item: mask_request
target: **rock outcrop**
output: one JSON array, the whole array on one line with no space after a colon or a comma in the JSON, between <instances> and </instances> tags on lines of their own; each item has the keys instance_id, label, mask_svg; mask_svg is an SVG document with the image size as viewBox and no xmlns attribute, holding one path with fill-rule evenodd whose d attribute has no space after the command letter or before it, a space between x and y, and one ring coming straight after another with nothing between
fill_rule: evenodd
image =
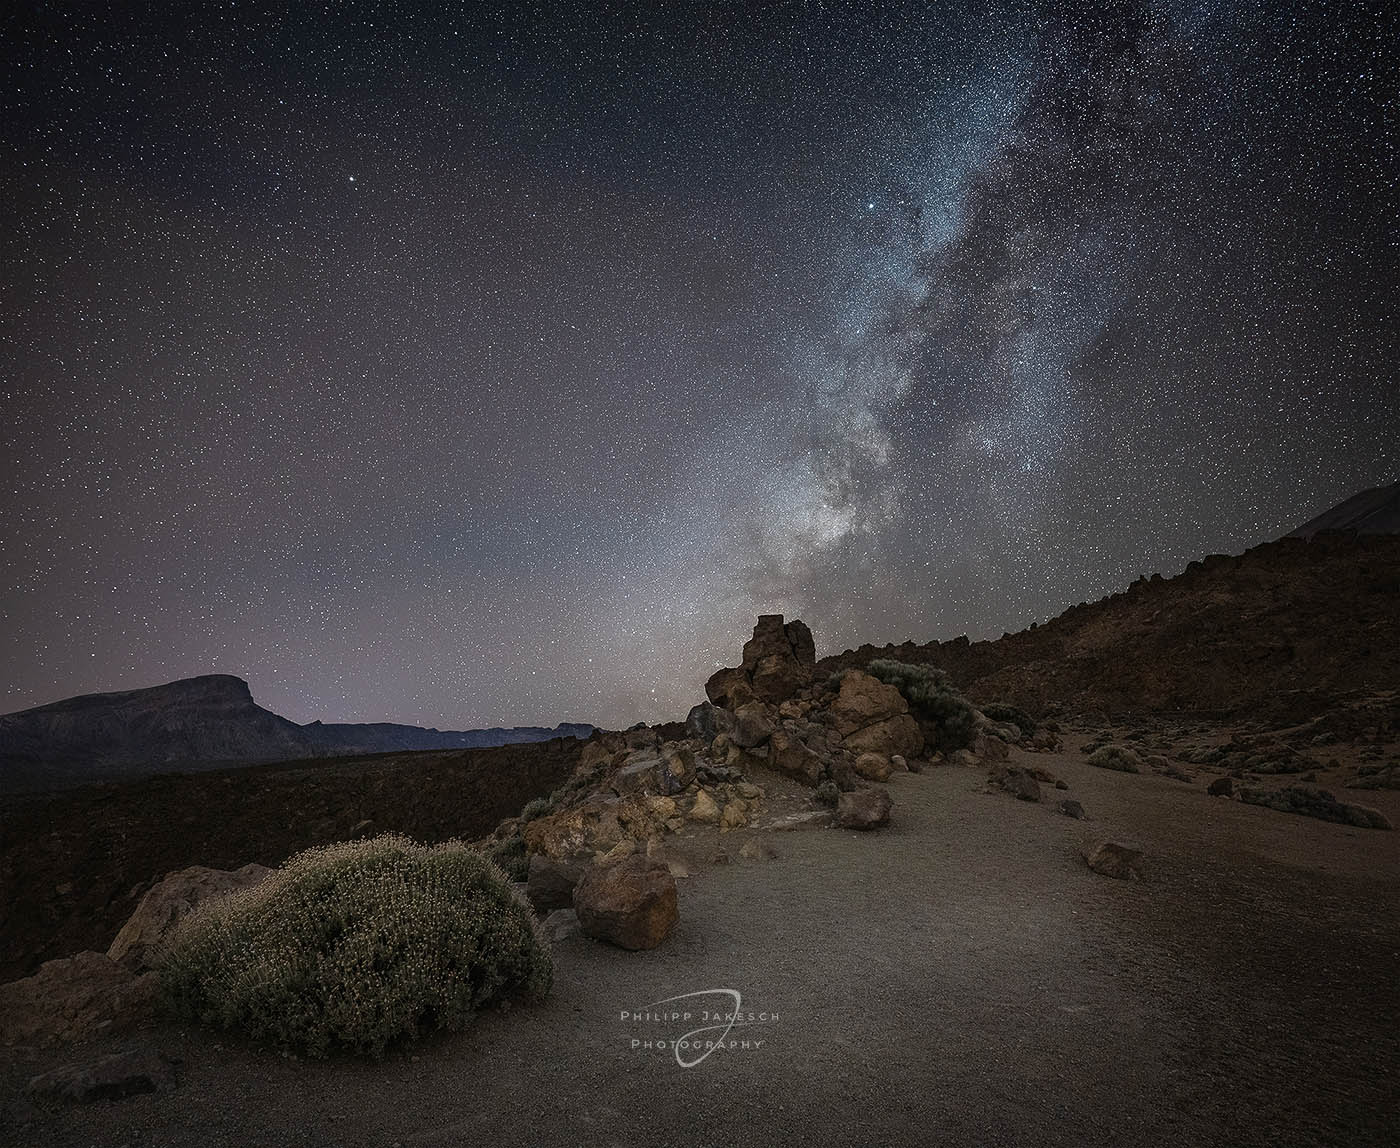
<instances>
[{"instance_id":1,"label":"rock outcrop","mask_svg":"<svg viewBox=\"0 0 1400 1148\"><path fill-rule=\"evenodd\" d=\"M812 680L815 663L815 646L810 629L798 619L786 624L782 615L763 615L758 618L751 639L743 646L741 666L718 671L706 682L706 693L712 703L729 710L736 710L747 702L755 700L774 704L781 703Z\"/></svg>"}]
</instances>

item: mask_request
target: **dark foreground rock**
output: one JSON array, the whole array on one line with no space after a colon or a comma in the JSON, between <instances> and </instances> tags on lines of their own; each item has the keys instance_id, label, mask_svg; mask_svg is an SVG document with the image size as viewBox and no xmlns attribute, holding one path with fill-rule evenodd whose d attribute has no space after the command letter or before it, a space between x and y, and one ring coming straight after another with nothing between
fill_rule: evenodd
<instances>
[{"instance_id":1,"label":"dark foreground rock","mask_svg":"<svg viewBox=\"0 0 1400 1148\"><path fill-rule=\"evenodd\" d=\"M1040 782L1029 770L1016 766L998 765L991 771L990 778L993 784L1021 800L1038 803L1042 797Z\"/></svg>"},{"instance_id":2,"label":"dark foreground rock","mask_svg":"<svg viewBox=\"0 0 1400 1148\"><path fill-rule=\"evenodd\" d=\"M1089 868L1099 874L1118 879L1140 879L1141 873L1139 865L1144 852L1139 848L1118 841L1086 842L1080 850Z\"/></svg>"},{"instance_id":3,"label":"dark foreground rock","mask_svg":"<svg viewBox=\"0 0 1400 1148\"><path fill-rule=\"evenodd\" d=\"M155 973L138 974L110 960L105 954L90 951L45 963L35 975L0 986L0 1044L48 1045L85 1039L99 1034L126 1029L149 1020L154 1015Z\"/></svg>"},{"instance_id":4,"label":"dark foreground rock","mask_svg":"<svg viewBox=\"0 0 1400 1148\"><path fill-rule=\"evenodd\" d=\"M67 1065L35 1077L28 1084L27 1091L31 1096L56 1098L79 1102L120 1099L144 1093L163 1091L176 1087L176 1078L173 1064L152 1047L141 1047L105 1056L92 1061Z\"/></svg>"},{"instance_id":5,"label":"dark foreground rock","mask_svg":"<svg viewBox=\"0 0 1400 1148\"><path fill-rule=\"evenodd\" d=\"M836 808L835 821L840 828L867 830L878 828L888 824L893 803L887 790L879 787L871 787L840 794Z\"/></svg>"},{"instance_id":6,"label":"dark foreground rock","mask_svg":"<svg viewBox=\"0 0 1400 1148\"><path fill-rule=\"evenodd\" d=\"M587 872L575 888L573 901L581 929L586 935L632 950L652 949L660 945L678 920L677 891L675 880L666 864L658 858L635 854L613 865L594 867Z\"/></svg>"},{"instance_id":7,"label":"dark foreground rock","mask_svg":"<svg viewBox=\"0 0 1400 1148\"><path fill-rule=\"evenodd\" d=\"M537 912L544 914L557 910L572 909L574 891L584 872L584 864L561 859L551 858L542 854L532 854L529 859L528 879L525 894Z\"/></svg>"}]
</instances>

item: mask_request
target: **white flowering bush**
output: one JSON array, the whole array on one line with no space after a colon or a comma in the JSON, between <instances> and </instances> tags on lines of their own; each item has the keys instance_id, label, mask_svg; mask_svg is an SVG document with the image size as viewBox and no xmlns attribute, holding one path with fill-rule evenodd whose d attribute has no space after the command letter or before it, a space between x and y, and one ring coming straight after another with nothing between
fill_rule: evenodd
<instances>
[{"instance_id":1,"label":"white flowering bush","mask_svg":"<svg viewBox=\"0 0 1400 1148\"><path fill-rule=\"evenodd\" d=\"M183 920L159 957L162 996L177 1016L243 1032L320 1058L335 1046L380 1057L389 1043L437 1028L459 1029L484 1005L517 993L539 999L552 987L552 964L548 947L530 909L494 863L457 841L426 847L392 833L369 840L336 844L301 852L252 888L208 903Z\"/></svg>"}]
</instances>

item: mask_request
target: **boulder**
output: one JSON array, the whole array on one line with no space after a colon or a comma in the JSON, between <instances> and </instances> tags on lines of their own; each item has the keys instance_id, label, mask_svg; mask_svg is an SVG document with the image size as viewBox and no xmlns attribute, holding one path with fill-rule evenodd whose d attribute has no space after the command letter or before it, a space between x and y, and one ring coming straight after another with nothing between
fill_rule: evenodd
<instances>
[{"instance_id":1,"label":"boulder","mask_svg":"<svg viewBox=\"0 0 1400 1148\"><path fill-rule=\"evenodd\" d=\"M732 744L741 748L747 749L759 746L769 741L775 727L768 714L767 708L762 702L754 701L740 706L735 712L734 726L729 732L729 738Z\"/></svg>"},{"instance_id":2,"label":"boulder","mask_svg":"<svg viewBox=\"0 0 1400 1148\"><path fill-rule=\"evenodd\" d=\"M718 736L729 731L733 724L733 716L731 712L707 701L694 706L687 715L686 726L688 735L709 744Z\"/></svg>"},{"instance_id":3,"label":"boulder","mask_svg":"<svg viewBox=\"0 0 1400 1148\"><path fill-rule=\"evenodd\" d=\"M532 854L529 859L528 881L526 887L526 896L537 912L546 913L571 907L573 902L573 890L584 873L585 865L581 862L548 857L542 854Z\"/></svg>"},{"instance_id":4,"label":"boulder","mask_svg":"<svg viewBox=\"0 0 1400 1148\"><path fill-rule=\"evenodd\" d=\"M899 755L906 758L917 755L924 747L924 737L916 721L911 715L901 714L860 729L843 738L843 746L853 754L876 753L888 756Z\"/></svg>"},{"instance_id":5,"label":"boulder","mask_svg":"<svg viewBox=\"0 0 1400 1148\"><path fill-rule=\"evenodd\" d=\"M870 787L842 793L838 799L834 822L841 828L860 830L874 829L888 824L893 803L887 790L880 787Z\"/></svg>"},{"instance_id":6,"label":"boulder","mask_svg":"<svg viewBox=\"0 0 1400 1148\"><path fill-rule=\"evenodd\" d=\"M1207 788L1207 793L1212 796L1218 796L1231 797L1234 792L1234 779L1228 776L1224 776L1213 780Z\"/></svg>"},{"instance_id":7,"label":"boulder","mask_svg":"<svg viewBox=\"0 0 1400 1148\"><path fill-rule=\"evenodd\" d=\"M984 763L1006 761L1009 757L1009 746L1005 740L990 734L979 732L974 739L971 748L976 757Z\"/></svg>"},{"instance_id":8,"label":"boulder","mask_svg":"<svg viewBox=\"0 0 1400 1148\"><path fill-rule=\"evenodd\" d=\"M1058 811L1064 815L1076 819L1085 819L1086 815L1082 805L1079 801L1072 799L1062 799L1057 806Z\"/></svg>"},{"instance_id":9,"label":"boulder","mask_svg":"<svg viewBox=\"0 0 1400 1148\"><path fill-rule=\"evenodd\" d=\"M780 773L811 786L816 786L827 761L795 736L784 730L777 730L772 734L769 744L771 766Z\"/></svg>"},{"instance_id":10,"label":"boulder","mask_svg":"<svg viewBox=\"0 0 1400 1148\"><path fill-rule=\"evenodd\" d=\"M721 817L721 809L707 790L702 789L697 792L689 815L691 820L705 824L713 824L718 823Z\"/></svg>"},{"instance_id":11,"label":"boulder","mask_svg":"<svg viewBox=\"0 0 1400 1148\"><path fill-rule=\"evenodd\" d=\"M730 800L723 808L720 820L720 827L723 832L745 826L748 822L747 808L744 802L737 800Z\"/></svg>"},{"instance_id":12,"label":"boulder","mask_svg":"<svg viewBox=\"0 0 1400 1148\"><path fill-rule=\"evenodd\" d=\"M777 859L778 855L777 851L757 836L746 841L739 851L740 859L747 862L757 862Z\"/></svg>"},{"instance_id":13,"label":"boulder","mask_svg":"<svg viewBox=\"0 0 1400 1148\"><path fill-rule=\"evenodd\" d=\"M1118 879L1140 879L1139 863L1144 853L1141 848L1119 842L1101 841L1084 843L1079 851L1091 870L1102 875Z\"/></svg>"},{"instance_id":14,"label":"boulder","mask_svg":"<svg viewBox=\"0 0 1400 1148\"><path fill-rule=\"evenodd\" d=\"M1042 797L1040 782L1030 770L1017 766L1001 765L994 768L990 775L990 780L995 784L1018 799L1030 802L1039 802Z\"/></svg>"},{"instance_id":15,"label":"boulder","mask_svg":"<svg viewBox=\"0 0 1400 1148\"><path fill-rule=\"evenodd\" d=\"M676 882L666 863L658 858L635 854L609 867L589 869L574 890L574 906L583 934L632 950L654 949L666 938L678 919Z\"/></svg>"},{"instance_id":16,"label":"boulder","mask_svg":"<svg viewBox=\"0 0 1400 1148\"><path fill-rule=\"evenodd\" d=\"M0 1044L48 1045L85 1039L98 1034L130 1028L154 1017L156 982L155 972L138 973L113 961L105 954L90 951L44 963L33 976L0 985Z\"/></svg>"},{"instance_id":17,"label":"boulder","mask_svg":"<svg viewBox=\"0 0 1400 1148\"><path fill-rule=\"evenodd\" d=\"M829 724L844 738L857 731L885 720L909 712L908 703L896 688L860 670L851 670L843 675L838 695L829 708Z\"/></svg>"},{"instance_id":18,"label":"boulder","mask_svg":"<svg viewBox=\"0 0 1400 1148\"><path fill-rule=\"evenodd\" d=\"M233 872L197 866L171 873L145 893L134 912L111 943L107 954L112 960L138 970L149 966L148 956L190 911L204 901L252 887L264 879L272 871L267 867L250 863Z\"/></svg>"},{"instance_id":19,"label":"boulder","mask_svg":"<svg viewBox=\"0 0 1400 1148\"><path fill-rule=\"evenodd\" d=\"M101 1057L95 1060L61 1067L30 1079L26 1090L30 1095L52 1097L79 1102L120 1099L137 1094L164 1091L175 1088L176 1080L173 1064L153 1048L141 1047Z\"/></svg>"},{"instance_id":20,"label":"boulder","mask_svg":"<svg viewBox=\"0 0 1400 1148\"><path fill-rule=\"evenodd\" d=\"M854 764L854 770L860 776L868 780L879 782L887 781L894 771L894 767L891 757L878 753L867 752L858 755Z\"/></svg>"}]
</instances>

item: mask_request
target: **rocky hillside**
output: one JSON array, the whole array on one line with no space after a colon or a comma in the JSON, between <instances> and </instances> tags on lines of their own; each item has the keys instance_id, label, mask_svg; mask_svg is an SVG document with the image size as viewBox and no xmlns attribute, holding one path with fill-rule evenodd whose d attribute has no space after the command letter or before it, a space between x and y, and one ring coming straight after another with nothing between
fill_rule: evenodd
<instances>
[{"instance_id":1,"label":"rocky hillside","mask_svg":"<svg viewBox=\"0 0 1400 1148\"><path fill-rule=\"evenodd\" d=\"M1180 576L1141 578L1122 592L1092 604L1079 604L1046 624L994 641L969 642L965 637L923 645L865 646L822 661L820 668L829 671L865 664L882 657L938 666L972 699L981 703L1004 701L1041 715L1056 710L1079 713L1194 712L1290 724L1329 716L1331 720L1400 729L1400 535L1331 533L1308 540L1289 538L1262 545L1237 557L1214 555L1190 564Z\"/></svg>"},{"instance_id":2,"label":"rocky hillside","mask_svg":"<svg viewBox=\"0 0 1400 1148\"><path fill-rule=\"evenodd\" d=\"M462 731L444 731L390 723L297 724L255 704L247 682L231 675L206 675L146 689L80 696L0 717L0 792L59 788L91 781L163 772L312 757L414 750L476 748L545 740L559 736L588 737L594 727L571 723L551 729L532 727Z\"/></svg>"}]
</instances>

